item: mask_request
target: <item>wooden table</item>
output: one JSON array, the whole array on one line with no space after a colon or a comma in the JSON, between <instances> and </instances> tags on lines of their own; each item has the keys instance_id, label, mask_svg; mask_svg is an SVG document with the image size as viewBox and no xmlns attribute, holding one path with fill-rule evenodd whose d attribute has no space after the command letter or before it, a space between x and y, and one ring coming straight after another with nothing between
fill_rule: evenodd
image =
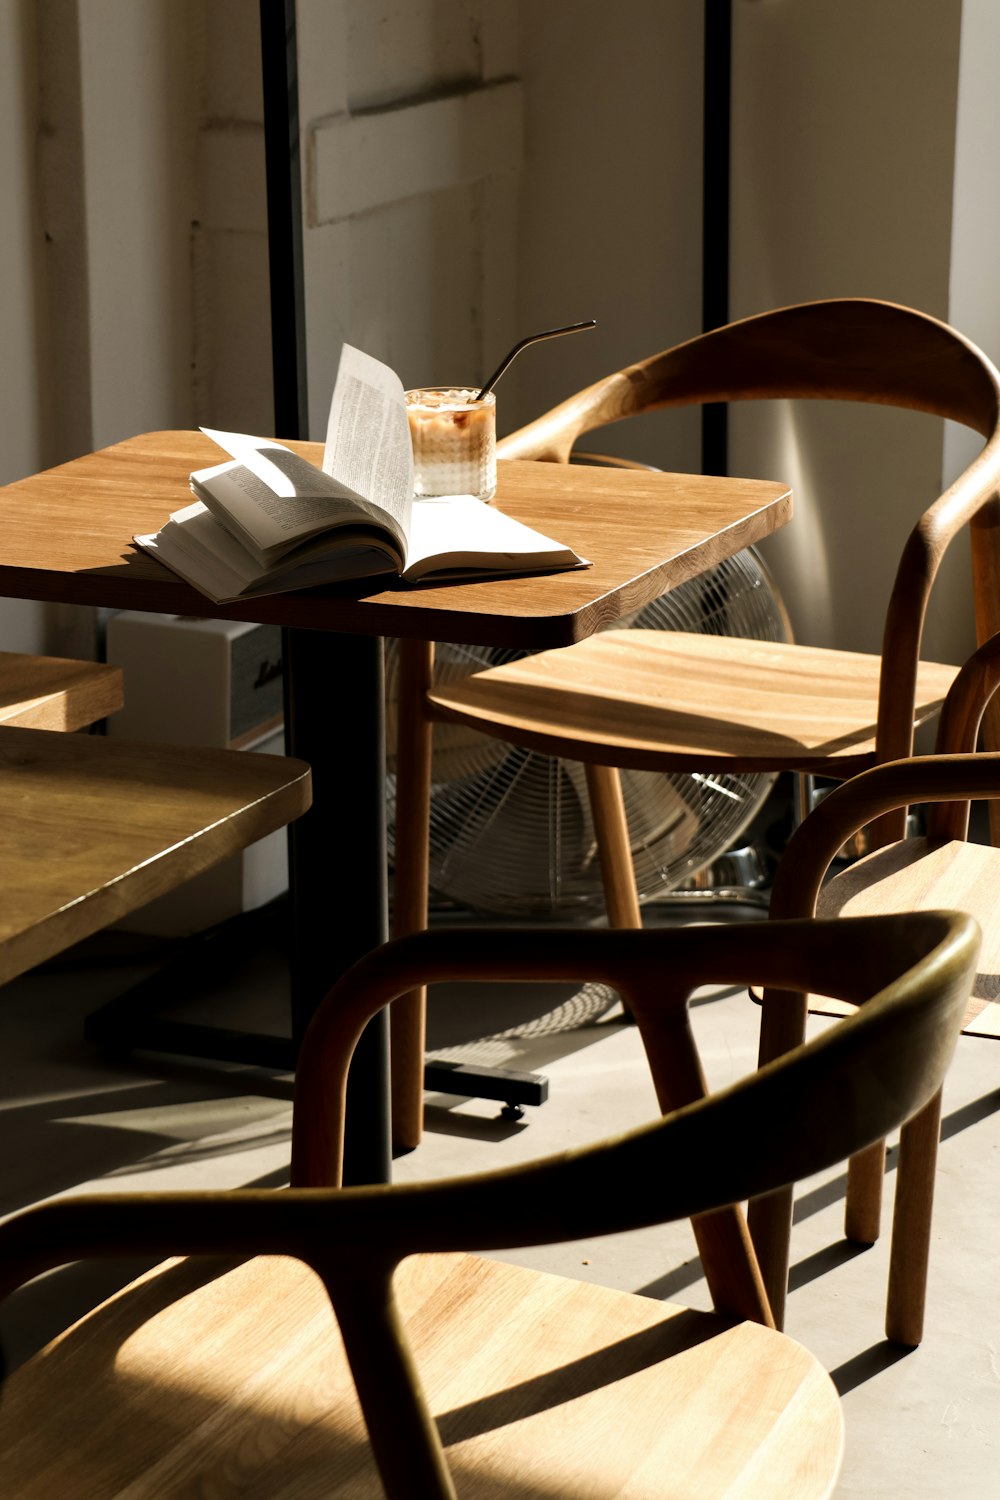
<instances>
[{"instance_id":1,"label":"wooden table","mask_svg":"<svg viewBox=\"0 0 1000 1500\"><path fill-rule=\"evenodd\" d=\"M296 1041L331 980L387 936L382 640L384 636L519 648L552 648L581 640L775 530L791 517L791 493L782 483L521 462L500 463L496 502L504 511L571 546L594 566L561 574L452 584L344 586L270 596L239 604L215 605L130 543L133 535L154 531L190 500L188 474L218 459L217 446L198 432L172 431L141 435L0 489L0 596L276 624L284 627L288 750L313 764L314 806L290 831L291 883L295 924L291 1024ZM365 1037L352 1076L352 1119L368 1118L353 1134L351 1180L371 1180L387 1175L388 1149L384 1025ZM322 459L319 444L288 443L316 463Z\"/></svg>"}]
</instances>

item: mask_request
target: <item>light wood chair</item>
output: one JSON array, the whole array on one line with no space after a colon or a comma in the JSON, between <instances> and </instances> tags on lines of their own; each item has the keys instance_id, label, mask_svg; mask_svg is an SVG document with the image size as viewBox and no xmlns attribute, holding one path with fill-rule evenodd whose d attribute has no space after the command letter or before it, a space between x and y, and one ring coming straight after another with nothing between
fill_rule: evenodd
<instances>
[{"instance_id":1,"label":"light wood chair","mask_svg":"<svg viewBox=\"0 0 1000 1500\"><path fill-rule=\"evenodd\" d=\"M773 924L651 932L433 932L391 944L362 960L328 995L305 1040L297 1079L291 1189L86 1197L53 1201L0 1225L0 1295L60 1263L96 1256L169 1253L194 1257L157 1268L86 1317L8 1379L0 1403L4 1493L10 1500L66 1494L113 1496L380 1494L396 1497L527 1497L732 1496L801 1500L831 1495L840 1463L842 1414L833 1384L808 1352L772 1327L735 1202L831 1164L918 1109L935 1093L952 1052L976 960L976 924L955 913L923 913L871 921ZM603 978L630 997L664 1105L682 1105L649 1126L533 1164L435 1183L337 1190L347 1065L363 1024L384 1004L426 979ZM619 1231L694 1214L720 1227L725 1252L707 1267L718 1312L701 1313L463 1253ZM820 1039L707 1100L686 1016L689 992L704 981L731 982L751 975L786 988L824 982L861 1009Z\"/></svg>"},{"instance_id":2,"label":"light wood chair","mask_svg":"<svg viewBox=\"0 0 1000 1500\"><path fill-rule=\"evenodd\" d=\"M121 708L123 701L122 673L120 668L104 664L18 653L0 652L0 725L70 731L86 728Z\"/></svg>"},{"instance_id":3,"label":"light wood chair","mask_svg":"<svg viewBox=\"0 0 1000 1500\"><path fill-rule=\"evenodd\" d=\"M440 720L469 727L522 746L584 762L611 924L634 927L641 923L618 768L688 772L790 771L839 779L912 751L914 726L936 714L958 668L920 661L922 625L934 577L946 547L962 527L971 527L978 640L1000 628L1000 501L1000 374L978 348L946 324L908 308L866 299L833 299L764 313L705 334L599 381L500 443L500 456L566 462L578 437L607 423L663 407L770 398L804 398L869 402L914 409L966 424L987 440L977 459L920 517L906 539L888 605L881 656L668 631L610 630L581 642L435 686L431 648L408 642L401 657L407 710L400 723L407 768L397 786L396 932L425 926L431 723ZM416 995L399 1011L393 1023L395 1133L400 1146L418 1144L422 1117L423 996ZM898 837L903 812L884 820L878 838Z\"/></svg>"},{"instance_id":4,"label":"light wood chair","mask_svg":"<svg viewBox=\"0 0 1000 1500\"><path fill-rule=\"evenodd\" d=\"M769 912L773 918L875 914L941 907L963 910L975 917L984 935L981 957L962 1028L967 1034L1000 1037L1000 849L968 841L969 799L1000 799L1000 753L975 750L984 715L1000 682L1000 638L997 634L967 661L949 692L940 718L934 755L904 758L867 771L834 789L805 820L787 846L776 873ZM923 1336L932 1208L941 1105L940 1095L924 1113L914 1148L922 1163L911 1190L895 1197L886 1330L893 1341L915 1346ZM750 1206L750 1221L770 1298L780 1325L788 1271L791 1195L786 1190ZM805 1034L806 1010L831 1015L846 1015L851 1008L819 991L805 995L762 993L761 1063L798 1044ZM870 1244L879 1236L885 1147L879 1142L849 1164L845 1233L850 1240ZM824 883L837 852L865 826L890 811L929 803L925 833L884 845Z\"/></svg>"},{"instance_id":5,"label":"light wood chair","mask_svg":"<svg viewBox=\"0 0 1000 1500\"><path fill-rule=\"evenodd\" d=\"M310 770L302 763L281 757L181 746L168 746L0 726L0 985L8 981L294 819L309 805Z\"/></svg>"}]
</instances>

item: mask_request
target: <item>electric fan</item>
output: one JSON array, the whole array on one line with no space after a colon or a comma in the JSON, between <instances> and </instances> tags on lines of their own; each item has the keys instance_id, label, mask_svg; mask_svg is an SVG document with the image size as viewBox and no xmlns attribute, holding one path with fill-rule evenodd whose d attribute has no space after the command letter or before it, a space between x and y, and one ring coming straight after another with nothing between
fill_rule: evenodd
<instances>
[{"instance_id":1,"label":"electric fan","mask_svg":"<svg viewBox=\"0 0 1000 1500\"><path fill-rule=\"evenodd\" d=\"M600 913L604 908L599 866L582 765L510 745L461 725L435 724L430 819L430 882L433 892L477 912L532 918L566 918ZM690 884L733 846L759 810L775 779L773 774L750 775L665 773L625 770L622 781L638 890L643 901ZM751 547L647 605L616 627L701 632L769 641L788 639L787 615L762 560ZM453 679L528 653L440 643L436 648L435 675L439 681ZM390 723L395 696L397 655L389 643L386 670ZM394 779L391 759L387 788L390 858L394 847Z\"/></svg>"}]
</instances>

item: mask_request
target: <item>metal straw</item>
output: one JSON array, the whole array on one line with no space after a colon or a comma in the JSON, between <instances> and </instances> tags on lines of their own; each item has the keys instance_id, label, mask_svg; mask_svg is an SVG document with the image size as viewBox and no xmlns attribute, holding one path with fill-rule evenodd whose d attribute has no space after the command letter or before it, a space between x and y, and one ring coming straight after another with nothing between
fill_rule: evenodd
<instances>
[{"instance_id":1,"label":"metal straw","mask_svg":"<svg viewBox=\"0 0 1000 1500\"><path fill-rule=\"evenodd\" d=\"M482 400L492 389L514 359L525 347L539 341L561 335L592 328L597 325L595 319L584 321L533 334L523 339L512 348L478 393L475 400Z\"/></svg>"}]
</instances>

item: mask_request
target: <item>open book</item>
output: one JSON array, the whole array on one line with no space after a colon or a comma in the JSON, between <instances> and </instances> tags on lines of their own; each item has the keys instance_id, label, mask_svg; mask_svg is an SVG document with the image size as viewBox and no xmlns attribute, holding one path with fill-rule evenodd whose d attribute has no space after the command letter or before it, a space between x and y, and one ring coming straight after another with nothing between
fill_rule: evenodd
<instances>
[{"instance_id":1,"label":"open book","mask_svg":"<svg viewBox=\"0 0 1000 1500\"><path fill-rule=\"evenodd\" d=\"M133 539L216 603L386 573L404 579L495 576L588 566L575 552L469 495L417 500L413 495L413 457L402 384L392 369L345 344L331 404L322 470L275 441L203 428L232 458L190 474L195 503L173 513L159 532Z\"/></svg>"}]
</instances>

